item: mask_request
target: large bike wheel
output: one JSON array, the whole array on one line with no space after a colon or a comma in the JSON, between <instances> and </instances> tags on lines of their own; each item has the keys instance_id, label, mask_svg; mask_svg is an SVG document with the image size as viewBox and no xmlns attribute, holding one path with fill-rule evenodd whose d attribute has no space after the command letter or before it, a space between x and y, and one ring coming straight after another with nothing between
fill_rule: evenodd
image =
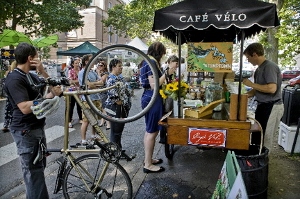
<instances>
[{"instance_id":1,"label":"large bike wheel","mask_svg":"<svg viewBox=\"0 0 300 199\"><path fill-rule=\"evenodd\" d=\"M146 80L150 76L154 79L153 88L153 95L148 97L149 101L148 105L144 108L141 107L141 97L143 94L144 89L138 89L129 82L122 84L103 92L110 92L110 90L114 89L113 93L125 90L132 94L131 98L131 107L128 112L128 107L122 110L127 112L128 117L124 118L118 118L118 116L114 115L114 110L108 105L102 104L103 109L99 110L92 102L90 95L85 95L87 101L92 110L99 115L109 121L123 123L130 122L138 119L145 115L148 110L152 107L158 94L159 90L159 82L158 69L156 65L152 62L148 56L138 49L134 47L126 45L112 45L101 50L92 58L85 69L83 80L82 84L87 85L88 81L88 75L89 71L93 69L100 59L104 59L107 63L108 67L111 60L115 58L120 59L124 65L125 62L130 62L133 70L137 72L143 69L138 67L143 60L147 62L149 66L148 75L143 75L143 79L139 76L140 83ZM131 79L136 82L138 78L136 76Z\"/></svg>"},{"instance_id":2,"label":"large bike wheel","mask_svg":"<svg viewBox=\"0 0 300 199\"><path fill-rule=\"evenodd\" d=\"M132 198L132 184L127 172L125 170L119 163L109 163L100 158L98 154L87 154L89 155L84 155L76 159L74 162L76 166L74 168L71 164L65 172L63 183L63 194L66 199L93 199L97 198L101 199L112 198L117 198L128 199ZM102 172L102 177L101 182L98 183L99 178Z\"/></svg>"}]
</instances>

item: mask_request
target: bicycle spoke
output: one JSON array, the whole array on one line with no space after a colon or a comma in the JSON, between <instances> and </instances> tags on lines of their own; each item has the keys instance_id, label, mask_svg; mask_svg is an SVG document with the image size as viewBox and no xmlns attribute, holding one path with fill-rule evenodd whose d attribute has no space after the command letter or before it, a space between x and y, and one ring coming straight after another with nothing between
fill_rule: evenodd
<instances>
[{"instance_id":1,"label":"bicycle spoke","mask_svg":"<svg viewBox=\"0 0 300 199\"><path fill-rule=\"evenodd\" d=\"M64 197L68 199L83 198L89 199L96 198L132 198L132 186L131 181L126 171L117 163L108 163L100 159L99 155L95 154L89 154L80 157L74 161L76 167L70 166L66 171L64 177L63 183L63 187ZM81 173L82 179L79 174L78 170ZM87 188L85 182L88 186ZM93 179L90 177L93 176Z\"/></svg>"}]
</instances>

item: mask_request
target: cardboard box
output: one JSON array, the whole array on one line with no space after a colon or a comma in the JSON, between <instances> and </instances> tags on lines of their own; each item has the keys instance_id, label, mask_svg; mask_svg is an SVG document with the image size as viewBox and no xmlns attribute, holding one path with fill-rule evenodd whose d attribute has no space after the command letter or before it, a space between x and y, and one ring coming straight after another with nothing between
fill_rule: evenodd
<instances>
[{"instance_id":1,"label":"cardboard box","mask_svg":"<svg viewBox=\"0 0 300 199\"><path fill-rule=\"evenodd\" d=\"M296 132L297 128L297 125L288 126L282 122L280 122L280 126L278 138L278 144L283 147L285 151L290 153L292 148ZM294 153L300 153L300 135L298 135L297 141L295 146Z\"/></svg>"}]
</instances>

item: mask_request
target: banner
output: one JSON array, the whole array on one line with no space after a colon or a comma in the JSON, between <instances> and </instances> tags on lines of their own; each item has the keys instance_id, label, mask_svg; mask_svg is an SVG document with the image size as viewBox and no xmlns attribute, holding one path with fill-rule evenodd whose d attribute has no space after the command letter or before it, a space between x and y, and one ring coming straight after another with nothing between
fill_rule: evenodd
<instances>
[{"instance_id":1,"label":"banner","mask_svg":"<svg viewBox=\"0 0 300 199\"><path fill-rule=\"evenodd\" d=\"M189 43L188 46L188 55L187 60L188 66L187 68L188 72L230 72L232 71L233 43L231 42L211 42L205 43L202 42L198 43Z\"/></svg>"},{"instance_id":2,"label":"banner","mask_svg":"<svg viewBox=\"0 0 300 199\"><path fill-rule=\"evenodd\" d=\"M1 59L15 59L14 54L14 50L11 50L1 49Z\"/></svg>"},{"instance_id":3,"label":"banner","mask_svg":"<svg viewBox=\"0 0 300 199\"><path fill-rule=\"evenodd\" d=\"M223 129L203 128L189 128L188 133L189 133L188 142L189 145L193 145L210 146L221 147L225 147L226 141L226 137L227 131Z\"/></svg>"}]
</instances>

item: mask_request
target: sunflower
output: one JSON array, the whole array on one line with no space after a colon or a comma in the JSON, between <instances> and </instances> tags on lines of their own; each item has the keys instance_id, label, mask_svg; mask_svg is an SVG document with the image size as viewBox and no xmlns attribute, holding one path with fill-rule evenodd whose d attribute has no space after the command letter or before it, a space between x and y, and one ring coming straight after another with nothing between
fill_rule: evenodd
<instances>
[{"instance_id":1,"label":"sunflower","mask_svg":"<svg viewBox=\"0 0 300 199\"><path fill-rule=\"evenodd\" d=\"M177 90L178 90L178 84L177 87L174 83L170 83L166 85L166 91L173 92Z\"/></svg>"},{"instance_id":2,"label":"sunflower","mask_svg":"<svg viewBox=\"0 0 300 199\"><path fill-rule=\"evenodd\" d=\"M160 89L159 92L163 99L166 99L168 97L165 93L163 89Z\"/></svg>"},{"instance_id":3,"label":"sunflower","mask_svg":"<svg viewBox=\"0 0 300 199\"><path fill-rule=\"evenodd\" d=\"M184 99L188 91L189 86L186 82L182 81L180 83L180 92L179 94L178 92L179 88L179 83L178 81L174 81L172 82L167 84L162 85L162 88L159 92L162 98L165 99L168 97L170 97L175 100L179 99L178 98L178 93L181 98L182 96Z\"/></svg>"}]
</instances>

